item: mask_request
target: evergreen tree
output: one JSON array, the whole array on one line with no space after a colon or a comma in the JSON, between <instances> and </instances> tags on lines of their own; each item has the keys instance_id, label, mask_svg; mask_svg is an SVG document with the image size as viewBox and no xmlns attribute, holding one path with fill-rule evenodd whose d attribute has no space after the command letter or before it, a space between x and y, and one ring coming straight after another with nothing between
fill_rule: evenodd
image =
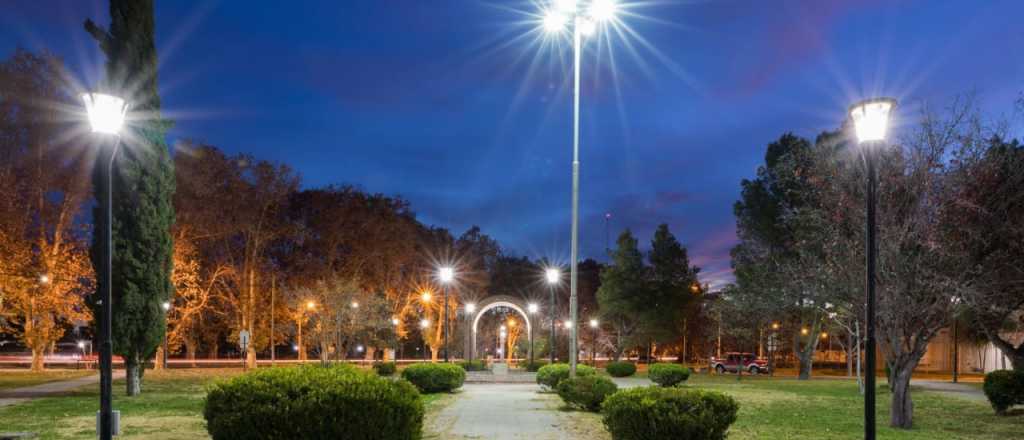
<instances>
[{"instance_id":1,"label":"evergreen tree","mask_svg":"<svg viewBox=\"0 0 1024 440\"><path fill-rule=\"evenodd\" d=\"M169 300L172 292L171 273L173 248L170 231L174 218L172 199L175 184L173 169L165 141L168 123L160 117L160 100L157 88L157 62L153 0L110 0L109 8L111 19L109 30L102 29L90 20L85 21L85 28L96 40L107 58L104 90L127 99L133 114L143 117L126 127L121 137L123 145L116 159L113 180L113 287L113 352L124 358L127 372L127 395L138 395L145 363L155 352L165 335L165 317L160 303ZM95 224L91 255L98 274L103 261L104 225ZM97 161L94 172L94 182L100 183L101 170L107 164ZM100 218L99 211L94 211L94 218ZM98 284L97 293L105 287Z\"/></svg>"},{"instance_id":2,"label":"evergreen tree","mask_svg":"<svg viewBox=\"0 0 1024 440\"><path fill-rule=\"evenodd\" d=\"M614 356L617 360L626 349L637 342L634 337L644 310L651 306L646 302L647 294L647 285L642 255L637 246L637 240L628 229L619 236L616 249L612 254L612 264L601 273L601 285L597 293L597 299L603 320L612 330L611 340L613 341Z\"/></svg>"},{"instance_id":3,"label":"evergreen tree","mask_svg":"<svg viewBox=\"0 0 1024 440\"><path fill-rule=\"evenodd\" d=\"M648 257L650 264L650 300L643 326L648 337L656 342L664 342L681 334L684 320L691 304L699 297L700 289L697 275L700 269L690 266L687 250L670 231L667 224L661 224L657 229L652 240L652 248Z\"/></svg>"}]
</instances>

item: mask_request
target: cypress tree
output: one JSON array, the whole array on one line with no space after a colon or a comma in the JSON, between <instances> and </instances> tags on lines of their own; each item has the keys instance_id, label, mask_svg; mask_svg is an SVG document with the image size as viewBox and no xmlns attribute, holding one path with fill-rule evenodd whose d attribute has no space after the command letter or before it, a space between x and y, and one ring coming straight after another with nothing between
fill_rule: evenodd
<instances>
[{"instance_id":1,"label":"cypress tree","mask_svg":"<svg viewBox=\"0 0 1024 440\"><path fill-rule=\"evenodd\" d=\"M160 99L158 94L154 7L152 0L110 0L111 24L105 31L90 20L85 21L85 29L98 43L107 58L103 91L124 97L130 105L130 113L137 116L123 129L120 149L114 166L113 211L113 353L124 357L127 373L127 395L137 395L140 391L145 362L153 356L165 335L165 316L160 304L171 297L172 243L170 229L174 219L173 203L174 175L165 139L168 123L160 117ZM102 224L94 226L91 256L97 274L102 266ZM98 160L93 172L94 188L100 188L101 169L107 165ZM102 217L96 207L94 218Z\"/></svg>"}]
</instances>

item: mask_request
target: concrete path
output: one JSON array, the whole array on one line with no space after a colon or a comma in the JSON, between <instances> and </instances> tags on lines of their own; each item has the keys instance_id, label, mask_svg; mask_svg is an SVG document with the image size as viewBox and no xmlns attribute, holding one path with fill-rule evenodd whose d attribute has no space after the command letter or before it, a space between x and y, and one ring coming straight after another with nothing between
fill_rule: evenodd
<instances>
[{"instance_id":1,"label":"concrete path","mask_svg":"<svg viewBox=\"0 0 1024 440\"><path fill-rule=\"evenodd\" d=\"M594 439L593 433L579 432L573 422L578 413L558 410L562 403L558 396L550 393L539 393L540 387L535 384L490 383L486 384L466 384L447 406L428 419L427 425L428 439L494 439L501 440L524 439L536 440L557 439Z\"/></svg>"},{"instance_id":2,"label":"concrete path","mask_svg":"<svg viewBox=\"0 0 1024 440\"><path fill-rule=\"evenodd\" d=\"M86 386L99 383L99 374L97 374L68 380L51 382L33 386L5 390L0 392L0 408L25 402L36 398L56 396L67 393ZM115 370L113 378L116 380L124 377L124 370Z\"/></svg>"},{"instance_id":3,"label":"concrete path","mask_svg":"<svg viewBox=\"0 0 1024 440\"><path fill-rule=\"evenodd\" d=\"M922 380L912 380L910 385L952 396L977 401L988 401L983 391L979 388L962 383L955 383L944 381Z\"/></svg>"}]
</instances>

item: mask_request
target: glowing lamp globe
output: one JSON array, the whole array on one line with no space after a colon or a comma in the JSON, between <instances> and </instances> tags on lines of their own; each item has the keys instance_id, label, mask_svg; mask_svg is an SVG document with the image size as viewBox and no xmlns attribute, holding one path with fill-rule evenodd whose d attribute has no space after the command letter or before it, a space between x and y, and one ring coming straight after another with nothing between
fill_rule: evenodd
<instances>
[{"instance_id":1,"label":"glowing lamp globe","mask_svg":"<svg viewBox=\"0 0 1024 440\"><path fill-rule=\"evenodd\" d=\"M534 314L538 312L538 305L535 303L532 303L528 304L528 311L530 314Z\"/></svg>"},{"instance_id":2,"label":"glowing lamp globe","mask_svg":"<svg viewBox=\"0 0 1024 440\"><path fill-rule=\"evenodd\" d=\"M467 313L474 313L476 309L476 305L473 303L468 303L465 305L465 309Z\"/></svg>"},{"instance_id":3,"label":"glowing lamp globe","mask_svg":"<svg viewBox=\"0 0 1024 440\"><path fill-rule=\"evenodd\" d=\"M550 268L546 270L546 278L547 282L551 284L557 284L560 280L560 271L555 268Z\"/></svg>"},{"instance_id":4,"label":"glowing lamp globe","mask_svg":"<svg viewBox=\"0 0 1024 440\"><path fill-rule=\"evenodd\" d=\"M566 14L570 14L575 12L577 8L577 0L556 0L555 3L556 9L561 12Z\"/></svg>"},{"instance_id":5,"label":"glowing lamp globe","mask_svg":"<svg viewBox=\"0 0 1024 440\"><path fill-rule=\"evenodd\" d=\"M560 12L552 10L548 12L543 19L543 27L546 32L551 33L557 33L562 31L565 25L566 17Z\"/></svg>"},{"instance_id":6,"label":"glowing lamp globe","mask_svg":"<svg viewBox=\"0 0 1024 440\"><path fill-rule=\"evenodd\" d=\"M430 323L430 321L426 319L422 319L420 323L420 327L425 329L429 327Z\"/></svg>"},{"instance_id":7,"label":"glowing lamp globe","mask_svg":"<svg viewBox=\"0 0 1024 440\"><path fill-rule=\"evenodd\" d=\"M617 11L617 4L612 0L595 0L591 2L590 11L590 16L597 21L608 21L614 19Z\"/></svg>"},{"instance_id":8,"label":"glowing lamp globe","mask_svg":"<svg viewBox=\"0 0 1024 440\"><path fill-rule=\"evenodd\" d=\"M399 319L393 317L391 321L394 326L398 326L400 322Z\"/></svg>"},{"instance_id":9,"label":"glowing lamp globe","mask_svg":"<svg viewBox=\"0 0 1024 440\"><path fill-rule=\"evenodd\" d=\"M170 308L170 303L165 301L161 305L164 311L168 311Z\"/></svg>"},{"instance_id":10,"label":"glowing lamp globe","mask_svg":"<svg viewBox=\"0 0 1024 440\"><path fill-rule=\"evenodd\" d=\"M451 282L454 278L454 269L451 267L443 267L439 269L439 278L442 282L447 283Z\"/></svg>"},{"instance_id":11,"label":"glowing lamp globe","mask_svg":"<svg viewBox=\"0 0 1024 440\"><path fill-rule=\"evenodd\" d=\"M599 324L598 320L596 319L591 319L589 322L591 328L597 328Z\"/></svg>"},{"instance_id":12,"label":"glowing lamp globe","mask_svg":"<svg viewBox=\"0 0 1024 440\"><path fill-rule=\"evenodd\" d=\"M849 112L851 119L855 126L856 134L860 143L878 141L883 141L886 137L888 128L892 112L896 105L896 100L889 98L877 98L863 101L851 106Z\"/></svg>"},{"instance_id":13,"label":"glowing lamp globe","mask_svg":"<svg viewBox=\"0 0 1024 440\"><path fill-rule=\"evenodd\" d=\"M596 25L594 21L586 18L582 18L577 20L577 24L579 27L580 33L584 36L589 36L593 35L596 31Z\"/></svg>"},{"instance_id":14,"label":"glowing lamp globe","mask_svg":"<svg viewBox=\"0 0 1024 440\"><path fill-rule=\"evenodd\" d=\"M573 323L570 321L565 321L564 323L564 327L567 329L571 329L573 327Z\"/></svg>"},{"instance_id":15,"label":"glowing lamp globe","mask_svg":"<svg viewBox=\"0 0 1024 440\"><path fill-rule=\"evenodd\" d=\"M114 135L118 134L123 125L128 107L123 99L109 95L97 93L87 93L82 95L85 105L89 121L93 132Z\"/></svg>"}]
</instances>

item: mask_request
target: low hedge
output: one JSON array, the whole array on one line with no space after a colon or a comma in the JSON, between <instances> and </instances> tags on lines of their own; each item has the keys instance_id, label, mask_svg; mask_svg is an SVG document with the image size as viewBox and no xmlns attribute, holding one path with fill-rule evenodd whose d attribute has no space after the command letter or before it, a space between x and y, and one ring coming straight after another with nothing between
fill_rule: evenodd
<instances>
[{"instance_id":1,"label":"low hedge","mask_svg":"<svg viewBox=\"0 0 1024 440\"><path fill-rule=\"evenodd\" d=\"M983 386L983 391L997 414L1001 415L1005 415L1008 409L1016 404L1024 404L1024 370L1000 370L986 374Z\"/></svg>"},{"instance_id":2,"label":"low hedge","mask_svg":"<svg viewBox=\"0 0 1024 440\"><path fill-rule=\"evenodd\" d=\"M450 392L462 386L465 380L466 375L466 371L462 368L454 364L446 363L421 363L409 366L402 371L402 377L410 382L418 388L421 392L425 393Z\"/></svg>"},{"instance_id":3,"label":"low hedge","mask_svg":"<svg viewBox=\"0 0 1024 440\"><path fill-rule=\"evenodd\" d=\"M208 433L214 440L307 438L312 439L338 438L355 439L421 439L424 408L419 392L408 382L383 378L367 371L348 366L303 366L292 368L279 368L258 370L215 383L208 389L203 411Z\"/></svg>"},{"instance_id":4,"label":"low hedge","mask_svg":"<svg viewBox=\"0 0 1024 440\"><path fill-rule=\"evenodd\" d=\"M648 371L648 377L654 382L663 387L671 386L687 381L691 372L688 368L679 364L667 363L656 363L649 366Z\"/></svg>"},{"instance_id":5,"label":"low hedge","mask_svg":"<svg viewBox=\"0 0 1024 440\"><path fill-rule=\"evenodd\" d=\"M485 371L487 368L485 362L482 360L473 360L471 361L468 360L456 362L458 363L456 364L462 368L466 371Z\"/></svg>"},{"instance_id":6,"label":"low hedge","mask_svg":"<svg viewBox=\"0 0 1024 440\"><path fill-rule=\"evenodd\" d=\"M579 376L573 378L567 378L559 382L557 386L557 392L566 404L589 411L595 412L600 410L601 405L608 396L616 392L618 389L617 385L607 378L595 375Z\"/></svg>"},{"instance_id":7,"label":"low hedge","mask_svg":"<svg viewBox=\"0 0 1024 440\"><path fill-rule=\"evenodd\" d=\"M636 365L634 363L627 361L614 361L608 363L605 368L609 375L616 377L626 377L634 375L637 369Z\"/></svg>"},{"instance_id":8,"label":"low hedge","mask_svg":"<svg viewBox=\"0 0 1024 440\"><path fill-rule=\"evenodd\" d=\"M391 376L395 374L397 370L397 364L394 362L375 362L372 366L373 370L380 376Z\"/></svg>"},{"instance_id":9,"label":"low hedge","mask_svg":"<svg viewBox=\"0 0 1024 440\"><path fill-rule=\"evenodd\" d=\"M559 382L569 377L569 372L570 368L568 364L560 363L543 366L537 371L536 378L537 383L551 389L556 389ZM577 364L577 376L588 376L596 374L596 370L589 366Z\"/></svg>"},{"instance_id":10,"label":"low hedge","mask_svg":"<svg viewBox=\"0 0 1024 440\"><path fill-rule=\"evenodd\" d=\"M535 360L529 363L529 361L523 364L526 371L529 372L537 372L541 368L548 364L548 362L543 360Z\"/></svg>"},{"instance_id":11,"label":"low hedge","mask_svg":"<svg viewBox=\"0 0 1024 440\"><path fill-rule=\"evenodd\" d=\"M738 404L730 397L721 393L702 390L651 386L623 390L609 396L602 405L603 423L615 440L667 439L682 440L720 440L726 438L727 431L737 418Z\"/></svg>"}]
</instances>

